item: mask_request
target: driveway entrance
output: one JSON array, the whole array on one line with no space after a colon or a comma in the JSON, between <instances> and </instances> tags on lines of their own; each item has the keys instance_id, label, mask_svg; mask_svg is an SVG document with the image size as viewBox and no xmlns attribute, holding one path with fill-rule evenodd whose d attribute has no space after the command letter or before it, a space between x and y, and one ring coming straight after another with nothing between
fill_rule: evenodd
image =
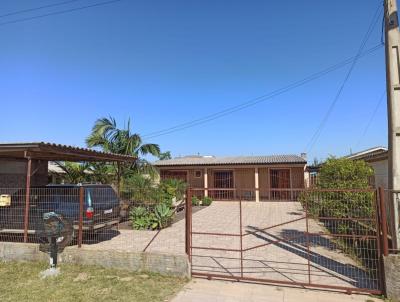
<instances>
[{"instance_id":1,"label":"driveway entrance","mask_svg":"<svg viewBox=\"0 0 400 302\"><path fill-rule=\"evenodd\" d=\"M375 208L376 196L375 191L329 191L306 191L296 193L297 201L289 201L285 200L265 202L223 201L215 202L209 207L200 211L192 216L190 240L190 256L193 276L262 282L320 288L326 288L356 292L381 293L381 275L379 257L379 241Z\"/></svg>"}]
</instances>

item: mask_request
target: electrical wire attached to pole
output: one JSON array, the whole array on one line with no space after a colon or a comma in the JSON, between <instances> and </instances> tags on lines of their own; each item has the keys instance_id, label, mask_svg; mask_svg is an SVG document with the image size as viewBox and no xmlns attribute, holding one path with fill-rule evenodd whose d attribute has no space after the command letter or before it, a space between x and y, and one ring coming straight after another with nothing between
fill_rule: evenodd
<instances>
[{"instance_id":1,"label":"electrical wire attached to pole","mask_svg":"<svg viewBox=\"0 0 400 302\"><path fill-rule=\"evenodd\" d=\"M318 79L339 69L349 64L353 63L353 61L373 53L383 47L383 45L379 44L361 53L361 55L349 58L313 74L275 90L269 93L252 99L245 102L208 115L183 123L171 127L148 133L142 136L146 140L170 134L200 125L223 117L267 101L273 98Z\"/></svg>"},{"instance_id":2,"label":"electrical wire attached to pole","mask_svg":"<svg viewBox=\"0 0 400 302\"><path fill-rule=\"evenodd\" d=\"M364 48L372 33L374 28L378 21L383 7L380 4L373 17L366 33L357 52L356 56L351 65L347 73L334 98L327 111L313 135L305 148L307 153L311 151L317 142L323 130L339 99L343 91L345 86L349 79L360 56L362 53Z\"/></svg>"},{"instance_id":3,"label":"electrical wire attached to pole","mask_svg":"<svg viewBox=\"0 0 400 302\"><path fill-rule=\"evenodd\" d=\"M379 99L377 104L364 130L357 143L355 147L355 149L359 149L358 148L368 131L383 101L385 96L386 96L386 88L385 90Z\"/></svg>"},{"instance_id":4,"label":"electrical wire attached to pole","mask_svg":"<svg viewBox=\"0 0 400 302\"><path fill-rule=\"evenodd\" d=\"M7 25L12 24L29 21L33 20L47 17L51 16L64 14L82 10L101 6L110 4L122 1L123 0L108 0L110 1L106 1L94 3L89 5L72 8L48 13L34 16L12 20L0 23L0 26L4 26Z\"/></svg>"}]
</instances>

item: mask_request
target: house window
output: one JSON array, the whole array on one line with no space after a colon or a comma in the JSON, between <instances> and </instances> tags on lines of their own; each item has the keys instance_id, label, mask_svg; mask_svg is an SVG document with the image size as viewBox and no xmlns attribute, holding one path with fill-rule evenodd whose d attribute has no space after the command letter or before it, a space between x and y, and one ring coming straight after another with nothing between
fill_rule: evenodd
<instances>
[{"instance_id":1,"label":"house window","mask_svg":"<svg viewBox=\"0 0 400 302\"><path fill-rule=\"evenodd\" d=\"M218 188L220 190L215 190L211 192L211 197L216 199L219 200L232 200L234 195L234 191L232 190L222 190L225 189L230 189L234 188L234 182L233 171L216 171L214 174L214 188Z\"/></svg>"},{"instance_id":2,"label":"house window","mask_svg":"<svg viewBox=\"0 0 400 302\"><path fill-rule=\"evenodd\" d=\"M195 172L195 176L196 178L200 178L202 176L202 172L200 170L196 170Z\"/></svg>"},{"instance_id":3,"label":"house window","mask_svg":"<svg viewBox=\"0 0 400 302\"><path fill-rule=\"evenodd\" d=\"M187 182L187 172L185 171L176 171L166 170L162 170L160 174L161 181L162 180L171 179L175 179Z\"/></svg>"},{"instance_id":4,"label":"house window","mask_svg":"<svg viewBox=\"0 0 400 302\"><path fill-rule=\"evenodd\" d=\"M216 171L214 175L214 187L217 188L232 188L234 187L233 180L233 171Z\"/></svg>"}]
</instances>

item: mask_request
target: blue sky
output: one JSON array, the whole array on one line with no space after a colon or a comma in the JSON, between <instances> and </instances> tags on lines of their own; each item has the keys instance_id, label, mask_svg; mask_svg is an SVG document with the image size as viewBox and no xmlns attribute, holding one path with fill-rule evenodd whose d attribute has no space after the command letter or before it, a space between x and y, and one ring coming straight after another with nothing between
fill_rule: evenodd
<instances>
[{"instance_id":1,"label":"blue sky","mask_svg":"<svg viewBox=\"0 0 400 302\"><path fill-rule=\"evenodd\" d=\"M124 0L116 3L30 21L0 26L0 98L1 102L0 141L46 141L82 146L95 120L100 117L112 115L122 124L130 117L134 131L143 135L189 121L244 102L279 88L355 55L380 0L226 1L134 1ZM350 66L348 65L317 80L267 101L208 123L167 135L153 138L149 142L158 143L164 151L170 150L174 156L190 154L228 155L295 154L303 152L331 103ZM309 153L309 159L325 157L330 154L339 155L378 145L387 145L386 100L382 102L365 136L361 137L385 88L384 49L380 50L360 59L318 141ZM0 15L14 11L59 2L55 0L3 0L0 4ZM31 16L94 3L101 0L82 0L71 4L30 13L0 18L0 23ZM381 42L381 20L380 19L365 48L371 48Z\"/></svg>"}]
</instances>

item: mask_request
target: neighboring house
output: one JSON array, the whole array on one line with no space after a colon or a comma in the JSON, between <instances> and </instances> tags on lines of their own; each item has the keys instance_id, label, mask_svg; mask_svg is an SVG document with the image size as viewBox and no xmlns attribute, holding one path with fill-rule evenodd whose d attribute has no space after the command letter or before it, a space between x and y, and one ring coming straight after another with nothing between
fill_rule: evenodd
<instances>
[{"instance_id":1,"label":"neighboring house","mask_svg":"<svg viewBox=\"0 0 400 302\"><path fill-rule=\"evenodd\" d=\"M383 147L375 147L346 156L348 158L354 160L363 160L369 164L373 168L374 172L374 177L370 180L371 185L377 187L375 188L381 187L388 188L388 152L387 148Z\"/></svg>"},{"instance_id":2,"label":"neighboring house","mask_svg":"<svg viewBox=\"0 0 400 302\"><path fill-rule=\"evenodd\" d=\"M48 161L48 167L49 183L56 184L63 184L65 179L65 175L66 173L59 165L54 162L50 161L49 163Z\"/></svg>"},{"instance_id":3,"label":"neighboring house","mask_svg":"<svg viewBox=\"0 0 400 302\"><path fill-rule=\"evenodd\" d=\"M27 169L27 161L23 159L9 158L0 158L0 188L20 188L25 187L26 183ZM31 186L45 186L48 182L48 173L47 168L48 162L45 160L32 160L32 169ZM1 151L0 154L1 157Z\"/></svg>"},{"instance_id":4,"label":"neighboring house","mask_svg":"<svg viewBox=\"0 0 400 302\"><path fill-rule=\"evenodd\" d=\"M306 167L305 176L305 187L308 188L313 188L317 185L318 181L318 174L321 167L321 164L317 164L319 165L309 165Z\"/></svg>"},{"instance_id":5,"label":"neighboring house","mask_svg":"<svg viewBox=\"0 0 400 302\"><path fill-rule=\"evenodd\" d=\"M200 156L189 156L166 160L157 161L154 165L159 169L161 180L171 178L180 179L188 183L190 187L194 189L192 193L200 197L209 196L216 200L227 200L238 199L258 201L276 199L286 199L293 198L300 190L298 189L304 189L304 177L306 164L307 162L305 158L297 155L274 155L270 156L250 156L228 157Z\"/></svg>"}]
</instances>

